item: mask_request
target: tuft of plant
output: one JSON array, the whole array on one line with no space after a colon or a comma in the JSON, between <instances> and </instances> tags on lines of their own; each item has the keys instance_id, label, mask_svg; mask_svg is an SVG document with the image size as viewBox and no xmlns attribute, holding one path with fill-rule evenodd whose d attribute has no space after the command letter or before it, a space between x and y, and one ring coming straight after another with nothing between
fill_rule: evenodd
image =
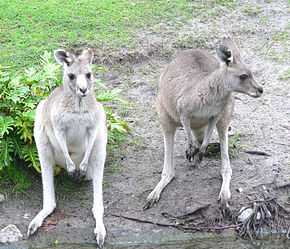
<instances>
[{"instance_id":1,"label":"tuft of plant","mask_svg":"<svg viewBox=\"0 0 290 249\"><path fill-rule=\"evenodd\" d=\"M241 150L242 146L240 141L241 137L240 133L237 133L237 132L229 136L229 155L232 159L237 157ZM220 143L218 142L214 142L216 143L210 143L207 148L205 155L208 157L219 157L220 155Z\"/></svg>"},{"instance_id":2,"label":"tuft of plant","mask_svg":"<svg viewBox=\"0 0 290 249\"><path fill-rule=\"evenodd\" d=\"M262 11L261 7L259 5L251 4L245 4L242 9L242 10L245 14L249 16L254 17L258 16Z\"/></svg>"},{"instance_id":3,"label":"tuft of plant","mask_svg":"<svg viewBox=\"0 0 290 249\"><path fill-rule=\"evenodd\" d=\"M281 80L289 80L290 78L290 68L288 69L281 74L278 79Z\"/></svg>"},{"instance_id":4,"label":"tuft of plant","mask_svg":"<svg viewBox=\"0 0 290 249\"><path fill-rule=\"evenodd\" d=\"M33 127L35 115L35 110L38 103L43 99L50 94L51 90L61 84L61 78L60 67L54 62L51 53L45 52L40 61L39 65L25 70L21 72L14 72L7 67L0 66L0 178L3 171L12 172L11 168L15 167L15 160L18 159L25 161L28 166L39 172L41 171L37 150L33 137ZM119 92L114 90L109 90L103 85L97 84L97 100L104 103L107 116L107 121L109 133L109 145L113 145L122 141L129 129L127 122L116 115L114 110L107 104L122 101L119 96Z\"/></svg>"},{"instance_id":5,"label":"tuft of plant","mask_svg":"<svg viewBox=\"0 0 290 249\"><path fill-rule=\"evenodd\" d=\"M241 134L237 132L229 136L229 153L231 158L237 158L237 157L240 152L242 148L241 143Z\"/></svg>"}]
</instances>

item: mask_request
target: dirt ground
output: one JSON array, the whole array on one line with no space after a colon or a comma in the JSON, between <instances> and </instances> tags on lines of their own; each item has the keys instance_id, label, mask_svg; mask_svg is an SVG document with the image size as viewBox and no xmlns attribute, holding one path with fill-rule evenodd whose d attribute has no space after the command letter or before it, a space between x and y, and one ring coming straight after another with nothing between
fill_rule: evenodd
<instances>
[{"instance_id":1,"label":"dirt ground","mask_svg":"<svg viewBox=\"0 0 290 249\"><path fill-rule=\"evenodd\" d=\"M138 33L139 47L134 50L119 50L96 60L111 63L105 66L106 70L98 75L111 87L122 88L124 97L133 104L126 115L132 130L127 142L122 145L116 154L109 156L104 182L105 224L108 232L107 243L114 244L153 241L169 241L187 239L191 237L173 229L131 221L113 216L114 213L151 221L169 223L162 215L163 211L175 215L182 215L206 204L211 204L211 208L206 213L207 217L214 219L220 216L217 199L221 184L220 168L221 164L220 158L205 158L200 167L192 169L185 159L185 135L182 129L177 131L175 153L176 178L166 189L157 205L146 211L142 209L147 196L159 181L163 163L163 140L154 105L157 89L158 79L163 67L170 61L176 51L189 48L200 47L210 50L214 53L214 49L223 35L229 33L234 36L241 49L242 57L252 70L256 78L264 87L263 98L255 99L238 94L236 104L231 133L240 136L239 154L231 160L233 172L231 188L232 194L231 202L233 210L238 210L250 200L256 198L261 192L267 192L281 200L289 210L290 170L289 150L290 146L290 63L290 12L289 3L285 0L246 1L242 0L232 9L220 7L212 12L195 15L188 23L179 23L159 24L149 30ZM51 222L28 242L36 246L53 244L57 239L59 243L81 243L93 241L93 218L91 214L92 198L92 189L90 183L72 183L60 177L57 182L58 209ZM10 197L0 205L0 228L12 223L17 225L24 234L30 221L40 208L42 197L40 180L36 179L32 189L27 196ZM244 150L255 150L267 152L270 156L249 155ZM211 142L217 142L216 133Z\"/></svg>"}]
</instances>

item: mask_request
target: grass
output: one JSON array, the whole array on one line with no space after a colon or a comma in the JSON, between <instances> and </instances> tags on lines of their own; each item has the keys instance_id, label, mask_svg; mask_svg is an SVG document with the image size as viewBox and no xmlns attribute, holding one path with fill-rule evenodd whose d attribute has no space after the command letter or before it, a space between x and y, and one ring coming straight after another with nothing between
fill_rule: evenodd
<instances>
[{"instance_id":1,"label":"grass","mask_svg":"<svg viewBox=\"0 0 290 249\"><path fill-rule=\"evenodd\" d=\"M208 19L217 17L225 14L225 9L231 10L235 9L234 8L237 4L237 0L206 0L208 1L200 0L194 0L196 1L192 1L193 7L193 15L198 18L202 21L208 21Z\"/></svg>"},{"instance_id":2,"label":"grass","mask_svg":"<svg viewBox=\"0 0 290 249\"><path fill-rule=\"evenodd\" d=\"M286 70L279 76L279 78L277 79L284 80L289 80L290 78L290 68Z\"/></svg>"},{"instance_id":3,"label":"grass","mask_svg":"<svg viewBox=\"0 0 290 249\"><path fill-rule=\"evenodd\" d=\"M253 4L245 4L243 8L243 11L246 15L254 17L260 14L262 11L261 7L257 5Z\"/></svg>"},{"instance_id":4,"label":"grass","mask_svg":"<svg viewBox=\"0 0 290 249\"><path fill-rule=\"evenodd\" d=\"M275 33L272 38L274 40L272 41L279 42L285 42L289 40L289 35L288 31L282 31Z\"/></svg>"},{"instance_id":5,"label":"grass","mask_svg":"<svg viewBox=\"0 0 290 249\"><path fill-rule=\"evenodd\" d=\"M31 175L23 166L18 164L18 166L13 167L9 167L4 171L0 172L0 193L23 193L25 194L27 190L31 187Z\"/></svg>"},{"instance_id":6,"label":"grass","mask_svg":"<svg viewBox=\"0 0 290 249\"><path fill-rule=\"evenodd\" d=\"M271 45L272 46L268 49L267 54L271 59L276 61L280 63L288 62L290 54L289 51L289 41L290 35L289 30L285 29L287 30L275 32L272 36Z\"/></svg>"},{"instance_id":7,"label":"grass","mask_svg":"<svg viewBox=\"0 0 290 249\"><path fill-rule=\"evenodd\" d=\"M231 158L236 158L241 150L242 147L241 142L241 134L237 132L235 133L230 136L229 137L229 153Z\"/></svg>"},{"instance_id":8,"label":"grass","mask_svg":"<svg viewBox=\"0 0 290 249\"><path fill-rule=\"evenodd\" d=\"M13 66L17 68L34 64L34 63L45 50L51 51L61 46L66 47L83 45L95 47L103 47L103 46L115 48L123 46L133 46L136 39L136 31L147 26L163 21L175 20L173 18L188 18L191 14L190 2L185 0L115 0L88 0L72 1L52 0L48 1L36 0L13 0L9 1L0 1L0 7L1 11L0 16L0 51L1 55L0 60L0 64Z\"/></svg>"}]
</instances>

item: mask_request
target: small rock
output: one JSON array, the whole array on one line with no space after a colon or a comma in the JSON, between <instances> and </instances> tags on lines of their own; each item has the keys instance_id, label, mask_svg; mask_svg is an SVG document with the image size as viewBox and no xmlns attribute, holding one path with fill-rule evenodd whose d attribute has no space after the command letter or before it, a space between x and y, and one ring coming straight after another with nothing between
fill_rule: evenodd
<instances>
[{"instance_id":1,"label":"small rock","mask_svg":"<svg viewBox=\"0 0 290 249\"><path fill-rule=\"evenodd\" d=\"M25 219L30 219L31 215L29 213L25 213L23 217Z\"/></svg>"},{"instance_id":2,"label":"small rock","mask_svg":"<svg viewBox=\"0 0 290 249\"><path fill-rule=\"evenodd\" d=\"M3 193L2 195L0 192L0 203L4 201L5 201L5 197Z\"/></svg>"},{"instance_id":3,"label":"small rock","mask_svg":"<svg viewBox=\"0 0 290 249\"><path fill-rule=\"evenodd\" d=\"M13 224L10 224L1 230L0 231L0 243L9 243L19 241L23 236L18 228Z\"/></svg>"},{"instance_id":4,"label":"small rock","mask_svg":"<svg viewBox=\"0 0 290 249\"><path fill-rule=\"evenodd\" d=\"M262 213L258 212L257 213L256 219L259 220L261 219L261 214Z\"/></svg>"},{"instance_id":5,"label":"small rock","mask_svg":"<svg viewBox=\"0 0 290 249\"><path fill-rule=\"evenodd\" d=\"M238 221L243 223L244 222L254 213L254 210L251 208L242 207L239 212Z\"/></svg>"},{"instance_id":6,"label":"small rock","mask_svg":"<svg viewBox=\"0 0 290 249\"><path fill-rule=\"evenodd\" d=\"M242 193L243 191L243 187L242 189L241 187L237 189L237 191L238 193Z\"/></svg>"}]
</instances>

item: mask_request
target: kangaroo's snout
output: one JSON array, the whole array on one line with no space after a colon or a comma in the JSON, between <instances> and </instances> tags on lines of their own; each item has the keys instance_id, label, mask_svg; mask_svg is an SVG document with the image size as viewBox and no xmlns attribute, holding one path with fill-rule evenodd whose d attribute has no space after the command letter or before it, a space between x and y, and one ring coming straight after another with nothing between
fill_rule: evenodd
<instances>
[{"instance_id":1,"label":"kangaroo's snout","mask_svg":"<svg viewBox=\"0 0 290 249\"><path fill-rule=\"evenodd\" d=\"M257 90L260 95L264 94L263 93L263 89L260 85Z\"/></svg>"},{"instance_id":2,"label":"kangaroo's snout","mask_svg":"<svg viewBox=\"0 0 290 249\"><path fill-rule=\"evenodd\" d=\"M79 88L79 90L83 97L87 95L87 88Z\"/></svg>"},{"instance_id":3,"label":"kangaroo's snout","mask_svg":"<svg viewBox=\"0 0 290 249\"><path fill-rule=\"evenodd\" d=\"M261 97L261 96L263 93L264 92L263 87L262 87L258 85L258 86L255 87L255 94L253 95L249 95L255 98Z\"/></svg>"}]
</instances>

